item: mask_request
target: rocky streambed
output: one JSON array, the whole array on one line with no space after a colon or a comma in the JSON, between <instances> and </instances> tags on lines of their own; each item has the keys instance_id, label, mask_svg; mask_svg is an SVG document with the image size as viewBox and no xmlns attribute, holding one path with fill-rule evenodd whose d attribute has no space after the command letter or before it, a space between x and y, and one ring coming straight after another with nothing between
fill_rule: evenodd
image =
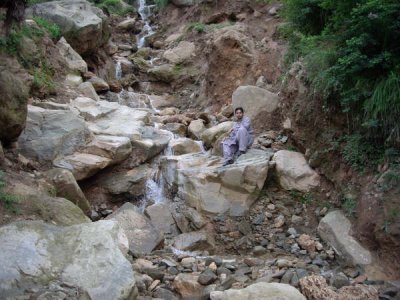
<instances>
[{"instance_id":1,"label":"rocky streambed","mask_svg":"<svg viewBox=\"0 0 400 300\"><path fill-rule=\"evenodd\" d=\"M207 88L217 95L224 95L234 80L225 83L224 88L193 83L201 68L190 64L199 51L194 41L176 41L178 37L167 37L164 41L151 39L153 32L144 2L140 1L141 18L135 16L116 21L113 41L108 39L107 16L84 0L46 2L34 7L30 13L47 17L55 21L63 14L64 37L55 46L66 67L62 78L63 92L57 96L30 99L25 127L14 148L6 149L3 159L10 172L7 190L21 197L17 205L21 218L15 217L8 212L3 216L0 231L0 295L2 299L304 299L397 299L399 285L376 266L376 258L352 236L350 221L343 212L326 204L316 204L311 197L314 191L329 192L321 175L311 167L303 153L288 150L290 121L285 120L281 129L263 128L252 148L231 165L222 167L220 143L232 125L233 106L243 106L255 122L261 114L272 114L280 109L278 96L260 76L255 85L244 82L235 89L231 99L215 113L191 108L181 99L199 103L199 90ZM236 60L239 77L244 76L246 61L259 59L263 47L246 39L244 22L210 33L209 69L205 73L207 78L219 77L214 64L235 40L234 55L223 55L229 68L230 59ZM74 11L78 19L91 20L86 27L65 14L66 9ZM103 47L98 57L88 57L88 49ZM72 23L80 38L67 34ZM177 7L193 6L183 1L173 1ZM277 14L270 10L264 12L270 21ZM237 11L235 20L246 20ZM269 41L273 53L277 45Z\"/></svg>"}]
</instances>

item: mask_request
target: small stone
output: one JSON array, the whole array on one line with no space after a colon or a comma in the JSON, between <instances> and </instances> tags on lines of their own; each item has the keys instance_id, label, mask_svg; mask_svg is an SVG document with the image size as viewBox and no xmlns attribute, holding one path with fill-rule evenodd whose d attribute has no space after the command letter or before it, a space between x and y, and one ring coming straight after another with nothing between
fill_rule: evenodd
<instances>
[{"instance_id":1,"label":"small stone","mask_svg":"<svg viewBox=\"0 0 400 300\"><path fill-rule=\"evenodd\" d=\"M339 289L344 286L350 285L350 282L346 275L342 273L337 273L339 274L335 274L330 280L330 285L334 286L335 288Z\"/></svg>"},{"instance_id":2,"label":"small stone","mask_svg":"<svg viewBox=\"0 0 400 300\"><path fill-rule=\"evenodd\" d=\"M249 223L243 220L243 221L240 222L238 226L238 229L243 235L247 235L251 233L252 231L251 227Z\"/></svg>"},{"instance_id":3,"label":"small stone","mask_svg":"<svg viewBox=\"0 0 400 300\"><path fill-rule=\"evenodd\" d=\"M287 270L283 276L282 277L280 283L289 284L294 274L293 270Z\"/></svg>"},{"instance_id":4,"label":"small stone","mask_svg":"<svg viewBox=\"0 0 400 300\"><path fill-rule=\"evenodd\" d=\"M250 257L248 257L244 259L244 263L250 267L263 265L264 264L264 260L262 259Z\"/></svg>"},{"instance_id":5,"label":"small stone","mask_svg":"<svg viewBox=\"0 0 400 300\"><path fill-rule=\"evenodd\" d=\"M283 215L279 215L276 219L275 217L274 223L274 227L276 228L279 228L283 226L285 223L285 217Z\"/></svg>"},{"instance_id":6,"label":"small stone","mask_svg":"<svg viewBox=\"0 0 400 300\"><path fill-rule=\"evenodd\" d=\"M268 206L267 204L267 208L270 210L275 210L275 205L273 204L269 204Z\"/></svg>"},{"instance_id":7,"label":"small stone","mask_svg":"<svg viewBox=\"0 0 400 300\"><path fill-rule=\"evenodd\" d=\"M264 214L267 219L271 219L273 216L273 214L269 212L266 211Z\"/></svg>"},{"instance_id":8,"label":"small stone","mask_svg":"<svg viewBox=\"0 0 400 300\"><path fill-rule=\"evenodd\" d=\"M292 227L287 230L287 231L289 235L291 235L296 236L297 234L297 232L295 228Z\"/></svg>"},{"instance_id":9,"label":"small stone","mask_svg":"<svg viewBox=\"0 0 400 300\"><path fill-rule=\"evenodd\" d=\"M200 274L199 279L198 277L198 282L203 285L208 285L214 282L217 278L217 276L212 270L208 269L206 270Z\"/></svg>"},{"instance_id":10,"label":"small stone","mask_svg":"<svg viewBox=\"0 0 400 300\"><path fill-rule=\"evenodd\" d=\"M160 280L157 280L153 281L153 283L149 286L148 290L151 291L152 291L156 288L159 283L160 285Z\"/></svg>"},{"instance_id":11,"label":"small stone","mask_svg":"<svg viewBox=\"0 0 400 300\"><path fill-rule=\"evenodd\" d=\"M182 265L185 266L190 266L196 262L196 259L193 257L185 257L187 258L183 258L181 262Z\"/></svg>"},{"instance_id":12,"label":"small stone","mask_svg":"<svg viewBox=\"0 0 400 300\"><path fill-rule=\"evenodd\" d=\"M294 214L291 218L291 222L294 224L301 224L303 222L303 218L295 215Z\"/></svg>"},{"instance_id":13,"label":"small stone","mask_svg":"<svg viewBox=\"0 0 400 300\"><path fill-rule=\"evenodd\" d=\"M289 267L291 266L291 262L289 260L285 259L279 259L276 261L276 265L280 268Z\"/></svg>"},{"instance_id":14,"label":"small stone","mask_svg":"<svg viewBox=\"0 0 400 300\"><path fill-rule=\"evenodd\" d=\"M315 252L316 247L315 245L315 241L311 239L311 237L310 236L306 234L302 234L297 240L298 244L304 249L311 253L314 252Z\"/></svg>"},{"instance_id":15,"label":"small stone","mask_svg":"<svg viewBox=\"0 0 400 300\"><path fill-rule=\"evenodd\" d=\"M260 256L266 253L267 253L267 249L262 246L255 246L253 249L253 254L256 256Z\"/></svg>"},{"instance_id":16,"label":"small stone","mask_svg":"<svg viewBox=\"0 0 400 300\"><path fill-rule=\"evenodd\" d=\"M319 251L323 250L323 246L320 242L316 242L315 245L316 249Z\"/></svg>"},{"instance_id":17,"label":"small stone","mask_svg":"<svg viewBox=\"0 0 400 300\"><path fill-rule=\"evenodd\" d=\"M213 262L207 267L210 267L208 268L214 272L218 271L217 270L217 266L215 262Z\"/></svg>"},{"instance_id":18,"label":"small stone","mask_svg":"<svg viewBox=\"0 0 400 300\"><path fill-rule=\"evenodd\" d=\"M262 214L260 214L256 216L252 222L252 224L256 225L260 225L263 224L264 220L265 220L265 216Z\"/></svg>"}]
</instances>

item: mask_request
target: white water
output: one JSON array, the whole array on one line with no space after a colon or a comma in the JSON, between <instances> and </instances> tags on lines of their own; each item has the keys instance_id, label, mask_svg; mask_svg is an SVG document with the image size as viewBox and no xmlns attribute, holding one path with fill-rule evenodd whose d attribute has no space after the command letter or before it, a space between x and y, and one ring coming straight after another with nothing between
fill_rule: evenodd
<instances>
[{"instance_id":1,"label":"white water","mask_svg":"<svg viewBox=\"0 0 400 300\"><path fill-rule=\"evenodd\" d=\"M122 73L121 62L118 60L117 59L116 66L116 72L115 76L117 80L120 80L122 77Z\"/></svg>"},{"instance_id":2,"label":"white water","mask_svg":"<svg viewBox=\"0 0 400 300\"><path fill-rule=\"evenodd\" d=\"M140 34L137 35L137 44L138 48L142 48L144 46L145 40L148 37L155 33L150 25L149 20L149 16L150 16L155 5L146 5L146 1L144 0L139 0L139 5L138 12L144 22L144 26Z\"/></svg>"}]
</instances>

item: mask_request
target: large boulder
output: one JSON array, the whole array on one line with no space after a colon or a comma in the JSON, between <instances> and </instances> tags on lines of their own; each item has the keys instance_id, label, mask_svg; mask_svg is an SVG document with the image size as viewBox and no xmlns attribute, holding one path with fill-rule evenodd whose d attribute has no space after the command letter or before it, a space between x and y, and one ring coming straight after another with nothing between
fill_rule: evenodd
<instances>
[{"instance_id":1,"label":"large boulder","mask_svg":"<svg viewBox=\"0 0 400 300\"><path fill-rule=\"evenodd\" d=\"M201 119L197 119L190 122L190 124L188 127L188 136L194 139L200 139L201 135L206 129L205 124L204 126L205 121Z\"/></svg>"},{"instance_id":2,"label":"large boulder","mask_svg":"<svg viewBox=\"0 0 400 300\"><path fill-rule=\"evenodd\" d=\"M107 217L107 219L115 220L124 230L129 242L129 249L132 254L137 257L151 253L151 252L163 239L159 232L151 223L149 219L142 214L138 212L137 208L131 203L127 202L117 211Z\"/></svg>"},{"instance_id":3,"label":"large boulder","mask_svg":"<svg viewBox=\"0 0 400 300\"><path fill-rule=\"evenodd\" d=\"M270 300L306 300L306 298L295 288L290 285L286 284L278 283L271 283L260 282L251 285L243 289L231 289L224 291L217 291L211 292L210 296L211 300L240 300L247 299Z\"/></svg>"},{"instance_id":4,"label":"large boulder","mask_svg":"<svg viewBox=\"0 0 400 300\"><path fill-rule=\"evenodd\" d=\"M211 147L217 139L226 133L232 128L233 124L233 122L229 121L227 121L207 129L201 133L201 138L204 143L207 147Z\"/></svg>"},{"instance_id":5,"label":"large boulder","mask_svg":"<svg viewBox=\"0 0 400 300\"><path fill-rule=\"evenodd\" d=\"M186 41L181 41L176 47L165 51L163 55L165 59L174 64L180 64L190 59L195 53L195 47L194 43Z\"/></svg>"},{"instance_id":6,"label":"large boulder","mask_svg":"<svg viewBox=\"0 0 400 300\"><path fill-rule=\"evenodd\" d=\"M127 247L126 238L115 221L101 221L64 227L57 227L36 221L14 223L0 228L0 266L0 294L6 299L14 299L29 296L35 299L63 299L61 291L73 291L72 298L79 299L132 299L136 293L134 274L131 266L121 250Z\"/></svg>"},{"instance_id":7,"label":"large boulder","mask_svg":"<svg viewBox=\"0 0 400 300\"><path fill-rule=\"evenodd\" d=\"M79 148L85 145L88 140L92 137L84 120L69 110L48 110L33 106L28 106L28 115L25 129L19 138L18 142L21 152L24 156L42 161L52 161L58 156L68 155L74 152Z\"/></svg>"},{"instance_id":8,"label":"large boulder","mask_svg":"<svg viewBox=\"0 0 400 300\"><path fill-rule=\"evenodd\" d=\"M96 92L93 86L90 82L82 82L78 87L79 92L83 95L82 96L93 99L93 100L98 101L100 100L100 98Z\"/></svg>"},{"instance_id":9,"label":"large boulder","mask_svg":"<svg viewBox=\"0 0 400 300\"><path fill-rule=\"evenodd\" d=\"M351 223L343 213L342 211L338 210L329 213L321 220L318 226L318 233L323 240L333 247L338 256L345 264L351 265L366 265L371 264L372 260L371 253L360 245L355 238L350 235L351 231Z\"/></svg>"},{"instance_id":10,"label":"large boulder","mask_svg":"<svg viewBox=\"0 0 400 300\"><path fill-rule=\"evenodd\" d=\"M65 169L55 168L46 172L46 175L49 179L54 185L56 190L56 196L65 198L67 199L82 209L87 214L90 210L90 205L88 201L76 181L72 173Z\"/></svg>"},{"instance_id":11,"label":"large boulder","mask_svg":"<svg viewBox=\"0 0 400 300\"><path fill-rule=\"evenodd\" d=\"M267 90L260 88L256 86L240 86L233 92L232 97L232 104L234 108L239 107L243 107L245 112L250 118L254 118L261 113L264 114L273 112L277 108L279 103L279 99L278 95L271 92Z\"/></svg>"},{"instance_id":12,"label":"large boulder","mask_svg":"<svg viewBox=\"0 0 400 300\"><path fill-rule=\"evenodd\" d=\"M132 147L129 138L121 136L96 135L92 141L88 144L86 146L83 152L91 154L100 156L111 159L111 164L115 164L120 162L126 159L130 155L132 151Z\"/></svg>"},{"instance_id":13,"label":"large boulder","mask_svg":"<svg viewBox=\"0 0 400 300\"><path fill-rule=\"evenodd\" d=\"M63 36L57 43L56 45L62 57L64 58L69 72L73 74L81 75L81 73L84 73L88 71L88 68L86 63L82 58L68 43Z\"/></svg>"},{"instance_id":14,"label":"large boulder","mask_svg":"<svg viewBox=\"0 0 400 300\"><path fill-rule=\"evenodd\" d=\"M251 149L245 154L239 157L234 164L222 167L222 158L202 153L166 157L161 161L163 175L167 182L170 186L175 185L178 189L179 194L190 206L194 207L198 210L213 214L220 214L227 213L232 216L240 216L245 214L253 203L257 198L262 188L267 177L269 160L272 155L271 153L259 150Z\"/></svg>"},{"instance_id":15,"label":"large boulder","mask_svg":"<svg viewBox=\"0 0 400 300\"><path fill-rule=\"evenodd\" d=\"M0 140L3 144L7 144L16 140L24 128L27 114L27 106L29 94L29 86L24 78L25 77L30 76L24 72L16 60L6 59L1 56L0 63L0 93L1 97L0 104Z\"/></svg>"},{"instance_id":16,"label":"large boulder","mask_svg":"<svg viewBox=\"0 0 400 300\"><path fill-rule=\"evenodd\" d=\"M147 165L140 165L139 167L132 169L109 174L98 181L98 185L105 189L108 193L114 196L111 200L109 201L117 201L122 199L115 196L126 196L126 198L130 199L144 195L147 180L150 174L150 170Z\"/></svg>"},{"instance_id":17,"label":"large boulder","mask_svg":"<svg viewBox=\"0 0 400 300\"><path fill-rule=\"evenodd\" d=\"M179 139L174 139L170 141L169 145L171 148L173 155L179 155L191 153L201 152L203 150L202 149L201 145L197 142L191 139L187 138L177 138Z\"/></svg>"},{"instance_id":18,"label":"large boulder","mask_svg":"<svg viewBox=\"0 0 400 300\"><path fill-rule=\"evenodd\" d=\"M149 218L151 222L157 229L163 233L166 233L171 234L177 232L177 228L175 224L175 221L170 210L169 209L168 205L164 203L158 203L151 205L146 208L145 213Z\"/></svg>"},{"instance_id":19,"label":"large boulder","mask_svg":"<svg viewBox=\"0 0 400 300\"><path fill-rule=\"evenodd\" d=\"M174 243L173 245L176 249L186 251L197 251L206 250L212 252L214 248L214 243L213 239L210 234L205 231L197 231L195 232L183 233L174 238Z\"/></svg>"},{"instance_id":20,"label":"large boulder","mask_svg":"<svg viewBox=\"0 0 400 300\"><path fill-rule=\"evenodd\" d=\"M315 171L311 169L302 153L292 151L284 150L280 150L274 154L273 160L276 162L276 169L278 177L280 184L284 189L289 190L296 190L304 192L307 192L314 188L318 187L320 183L320 177Z\"/></svg>"},{"instance_id":21,"label":"large boulder","mask_svg":"<svg viewBox=\"0 0 400 300\"><path fill-rule=\"evenodd\" d=\"M171 134L163 130L156 129L153 127L147 126L141 127L141 137L136 139L132 140L132 145L133 149L132 153L131 163L135 164L139 164L149 160L157 155L166 148L171 138Z\"/></svg>"},{"instance_id":22,"label":"large boulder","mask_svg":"<svg viewBox=\"0 0 400 300\"><path fill-rule=\"evenodd\" d=\"M74 49L80 54L88 54L95 51L106 43L109 37L109 30L106 16L101 10L85 0L61 0L37 4L27 10L27 15L42 17L51 21L58 25L61 29L61 33L72 47Z\"/></svg>"},{"instance_id":23,"label":"large boulder","mask_svg":"<svg viewBox=\"0 0 400 300\"><path fill-rule=\"evenodd\" d=\"M128 137L131 141L137 139L141 139L144 125L149 122L150 113L145 110L135 109L125 106L120 106L114 111L109 113L101 118L88 122L89 128L92 132L99 135L103 135L122 136Z\"/></svg>"},{"instance_id":24,"label":"large boulder","mask_svg":"<svg viewBox=\"0 0 400 300\"><path fill-rule=\"evenodd\" d=\"M72 172L76 180L80 180L85 179L92 176L98 172L111 164L111 159L105 157L84 153L76 152L72 154L64 157L57 158L53 161L53 165L57 167L66 169Z\"/></svg>"}]
</instances>

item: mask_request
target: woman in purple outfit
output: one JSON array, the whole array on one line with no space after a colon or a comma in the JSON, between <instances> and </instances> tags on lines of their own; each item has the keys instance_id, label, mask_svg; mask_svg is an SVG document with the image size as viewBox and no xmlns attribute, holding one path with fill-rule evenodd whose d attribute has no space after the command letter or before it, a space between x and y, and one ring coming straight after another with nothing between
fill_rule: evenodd
<instances>
[{"instance_id":1,"label":"woman in purple outfit","mask_svg":"<svg viewBox=\"0 0 400 300\"><path fill-rule=\"evenodd\" d=\"M234 157L237 151L239 156L245 153L252 144L254 140L253 130L251 126L251 122L250 118L244 115L244 111L242 107L237 107L235 110L235 116L237 120L230 131L229 136L225 138L222 144L223 149L224 161L223 166L234 163Z\"/></svg>"}]
</instances>

